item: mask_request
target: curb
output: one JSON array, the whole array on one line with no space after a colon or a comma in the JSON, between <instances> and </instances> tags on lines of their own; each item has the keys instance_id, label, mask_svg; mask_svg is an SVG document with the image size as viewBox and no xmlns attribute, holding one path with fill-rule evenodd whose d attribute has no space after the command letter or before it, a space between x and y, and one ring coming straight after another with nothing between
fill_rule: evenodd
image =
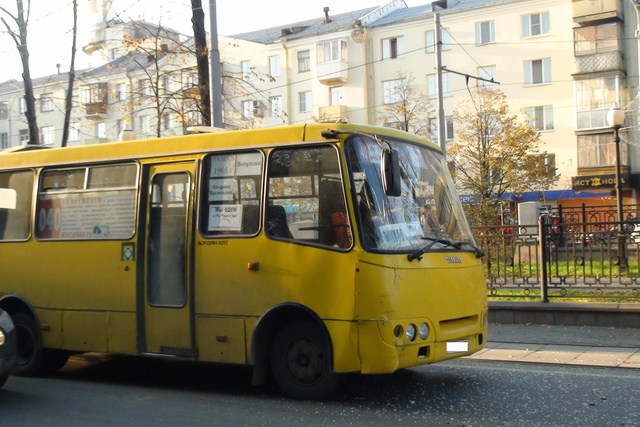
<instances>
[{"instance_id":1,"label":"curb","mask_svg":"<svg viewBox=\"0 0 640 427\"><path fill-rule=\"evenodd\" d=\"M640 304L636 303L575 303L511 302L489 301L489 323L515 324L531 324L565 326L598 326L624 328L640 328Z\"/></svg>"}]
</instances>

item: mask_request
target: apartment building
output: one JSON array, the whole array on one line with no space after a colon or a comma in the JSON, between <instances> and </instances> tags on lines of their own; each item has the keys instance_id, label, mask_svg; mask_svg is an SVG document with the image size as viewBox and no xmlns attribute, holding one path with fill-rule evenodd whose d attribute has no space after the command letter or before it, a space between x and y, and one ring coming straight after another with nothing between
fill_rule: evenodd
<instances>
[{"instance_id":1,"label":"apartment building","mask_svg":"<svg viewBox=\"0 0 640 427\"><path fill-rule=\"evenodd\" d=\"M222 63L223 123L228 128L256 127L319 121L340 121L396 126L385 110L399 99L393 89L410 80L412 95L435 106L437 102L435 13L440 23L443 104L447 142L455 139L454 110L476 85L489 85L504 92L512 112L538 127L550 167L560 176L556 188L544 193L510 195L512 201L538 200L547 205L614 204L615 148L612 130L604 117L614 103L627 110L627 121L621 133L624 205L636 204L636 177L640 164L640 152L637 148L638 70L637 10L631 0L447 0L408 8L403 0L393 0L384 5L333 15L328 8L318 11L318 18L218 39ZM171 42L170 32L155 31L159 40L143 49L124 50L118 45L105 41L125 38L127 22L104 27L119 34L97 33L96 40L85 50L104 59L104 65L80 72L76 87L78 108L74 109L70 145L114 141L122 129L134 130L137 138L179 133L198 121L195 61L188 51L189 41ZM36 80L42 143L59 145L66 78L62 74ZM20 114L21 82L0 83L0 141L3 147L24 143L28 138L24 116ZM427 116L427 135L437 138L437 121L434 113Z\"/></svg>"}]
</instances>

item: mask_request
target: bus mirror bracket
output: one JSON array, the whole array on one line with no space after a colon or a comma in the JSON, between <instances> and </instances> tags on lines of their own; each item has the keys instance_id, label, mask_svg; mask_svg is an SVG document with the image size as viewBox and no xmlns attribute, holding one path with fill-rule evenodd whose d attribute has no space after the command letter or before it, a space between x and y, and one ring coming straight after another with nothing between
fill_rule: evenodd
<instances>
[{"instance_id":1,"label":"bus mirror bracket","mask_svg":"<svg viewBox=\"0 0 640 427\"><path fill-rule=\"evenodd\" d=\"M401 194L400 175L400 169L398 152L390 148L381 150L381 173L383 186L385 194L392 197L399 197Z\"/></svg>"}]
</instances>

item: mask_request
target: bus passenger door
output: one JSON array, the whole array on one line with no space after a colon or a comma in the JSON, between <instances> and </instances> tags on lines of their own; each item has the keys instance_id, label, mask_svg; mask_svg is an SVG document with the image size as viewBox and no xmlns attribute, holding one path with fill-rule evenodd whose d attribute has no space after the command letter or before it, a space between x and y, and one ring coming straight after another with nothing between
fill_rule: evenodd
<instances>
[{"instance_id":1,"label":"bus passenger door","mask_svg":"<svg viewBox=\"0 0 640 427\"><path fill-rule=\"evenodd\" d=\"M196 356L193 334L193 309L191 279L191 253L193 216L192 211L192 185L195 166L192 162L152 166L148 168L145 181L148 185L145 217L146 221L143 293L139 291L139 297L144 302L143 306L139 303L139 344L141 352L189 357Z\"/></svg>"}]
</instances>

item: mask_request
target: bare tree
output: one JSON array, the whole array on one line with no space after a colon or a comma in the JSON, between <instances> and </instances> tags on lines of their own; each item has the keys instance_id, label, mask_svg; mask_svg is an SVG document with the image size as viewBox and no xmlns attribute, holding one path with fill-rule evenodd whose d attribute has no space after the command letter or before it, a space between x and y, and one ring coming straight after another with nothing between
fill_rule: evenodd
<instances>
[{"instance_id":1,"label":"bare tree","mask_svg":"<svg viewBox=\"0 0 640 427\"><path fill-rule=\"evenodd\" d=\"M65 115L61 147L66 147L69 135L69 128L72 109L73 90L75 77L75 61L76 53L77 31L77 0L73 0L73 29L71 55L68 85L65 101Z\"/></svg>"},{"instance_id":2,"label":"bare tree","mask_svg":"<svg viewBox=\"0 0 640 427\"><path fill-rule=\"evenodd\" d=\"M26 109L25 114L28 124L30 144L39 144L40 139L35 106L35 100L29 62L29 53L27 41L27 31L30 13L30 8L31 4L30 0L26 2L27 8L25 14L24 4L23 0L16 0L17 13L15 15L5 8L0 5L0 11L12 20L16 27L11 26L4 17L0 17L9 35L13 40L19 53L21 59L23 70L22 76L24 84Z\"/></svg>"},{"instance_id":3,"label":"bare tree","mask_svg":"<svg viewBox=\"0 0 640 427\"><path fill-rule=\"evenodd\" d=\"M413 83L415 79L412 75L401 70L397 72L397 78L390 83L385 95L385 104L382 108L381 114L384 121L384 126L391 127L424 136L428 136L429 130L429 121L434 113L434 109L432 105L423 93L416 92Z\"/></svg>"}]
</instances>

